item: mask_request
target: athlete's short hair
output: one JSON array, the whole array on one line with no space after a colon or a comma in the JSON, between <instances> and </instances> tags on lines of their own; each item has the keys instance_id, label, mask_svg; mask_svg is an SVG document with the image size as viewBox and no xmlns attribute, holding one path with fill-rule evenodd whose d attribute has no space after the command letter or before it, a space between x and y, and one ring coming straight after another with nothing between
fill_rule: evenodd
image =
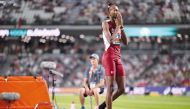
<instances>
[{"instance_id":1,"label":"athlete's short hair","mask_svg":"<svg viewBox=\"0 0 190 109\"><path fill-rule=\"evenodd\" d=\"M109 19L109 11L111 6L115 5L116 7L116 4L110 2L109 4L108 2L107 11L107 15L108 13L107 19Z\"/></svg>"},{"instance_id":2,"label":"athlete's short hair","mask_svg":"<svg viewBox=\"0 0 190 109\"><path fill-rule=\"evenodd\" d=\"M110 8L110 7L114 5L116 6L116 4L112 3L108 3L108 12Z\"/></svg>"}]
</instances>

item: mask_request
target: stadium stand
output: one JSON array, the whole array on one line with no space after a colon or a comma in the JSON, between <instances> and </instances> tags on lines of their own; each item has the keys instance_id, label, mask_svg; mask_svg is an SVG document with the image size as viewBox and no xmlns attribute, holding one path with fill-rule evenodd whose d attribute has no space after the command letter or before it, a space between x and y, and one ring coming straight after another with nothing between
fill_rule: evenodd
<instances>
[{"instance_id":1,"label":"stadium stand","mask_svg":"<svg viewBox=\"0 0 190 109\"><path fill-rule=\"evenodd\" d=\"M5 25L15 25L19 23L23 25L29 25L27 24L38 25L69 25L75 24L82 25L95 25L100 24L102 20L106 19L107 14L106 12L107 6L104 0L16 0L12 3L4 3L6 4L1 3L0 18L0 24ZM185 24L190 23L190 0L117 0L116 4L118 4L124 19L124 24Z\"/></svg>"}]
</instances>

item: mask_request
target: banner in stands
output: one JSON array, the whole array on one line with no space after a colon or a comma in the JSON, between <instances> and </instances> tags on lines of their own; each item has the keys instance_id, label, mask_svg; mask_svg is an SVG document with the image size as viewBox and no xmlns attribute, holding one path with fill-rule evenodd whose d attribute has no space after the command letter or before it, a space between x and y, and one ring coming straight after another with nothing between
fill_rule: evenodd
<instances>
[{"instance_id":1,"label":"banner in stands","mask_svg":"<svg viewBox=\"0 0 190 109\"><path fill-rule=\"evenodd\" d=\"M135 95L153 95L151 94L156 95L188 95L189 92L190 94L190 87L175 87L165 86L161 86L159 87L127 87L125 88L125 92L126 94ZM55 88L56 93L69 94L78 94L80 92L80 88ZM104 94L106 94L106 88L104 91ZM50 88L49 92L51 92L52 89Z\"/></svg>"},{"instance_id":2,"label":"banner in stands","mask_svg":"<svg viewBox=\"0 0 190 109\"><path fill-rule=\"evenodd\" d=\"M164 37L168 36L166 37L176 36L177 32L177 29L174 27L166 27L160 26L162 27L157 26L159 27L137 27L133 26L135 27L125 27L124 29L128 36L131 37Z\"/></svg>"},{"instance_id":3,"label":"banner in stands","mask_svg":"<svg viewBox=\"0 0 190 109\"><path fill-rule=\"evenodd\" d=\"M2 29L0 30L0 34L1 38L3 35L3 37L7 36L16 38L21 37L31 36L34 37L41 37L52 36L56 36L56 37L60 35L60 30L58 29L44 29L46 28L41 29L35 28L37 29Z\"/></svg>"},{"instance_id":4,"label":"banner in stands","mask_svg":"<svg viewBox=\"0 0 190 109\"><path fill-rule=\"evenodd\" d=\"M156 93L162 95L184 95L188 92L190 92L190 87L173 87L162 86L158 87L126 87L125 92L129 94L130 94L145 95L143 94L147 95L146 94L148 95L152 93Z\"/></svg>"}]
</instances>

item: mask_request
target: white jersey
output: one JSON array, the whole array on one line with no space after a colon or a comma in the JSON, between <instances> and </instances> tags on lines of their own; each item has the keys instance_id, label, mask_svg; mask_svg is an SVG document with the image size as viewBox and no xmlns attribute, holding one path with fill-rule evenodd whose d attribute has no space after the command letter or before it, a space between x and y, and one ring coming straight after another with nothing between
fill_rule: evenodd
<instances>
[{"instance_id":1,"label":"white jersey","mask_svg":"<svg viewBox=\"0 0 190 109\"><path fill-rule=\"evenodd\" d=\"M105 35L103 31L102 36L103 34L103 39L105 47L105 51L107 51L108 47L109 49L110 44Z\"/></svg>"}]
</instances>

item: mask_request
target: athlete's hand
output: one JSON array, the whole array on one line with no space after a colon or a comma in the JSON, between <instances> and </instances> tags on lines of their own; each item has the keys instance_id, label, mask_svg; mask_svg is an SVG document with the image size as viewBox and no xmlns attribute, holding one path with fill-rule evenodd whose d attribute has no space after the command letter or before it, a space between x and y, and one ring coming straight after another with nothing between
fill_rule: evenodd
<instances>
[{"instance_id":1,"label":"athlete's hand","mask_svg":"<svg viewBox=\"0 0 190 109\"><path fill-rule=\"evenodd\" d=\"M122 16L120 12L117 13L116 21L114 22L116 22L116 26L123 27L123 20Z\"/></svg>"}]
</instances>

